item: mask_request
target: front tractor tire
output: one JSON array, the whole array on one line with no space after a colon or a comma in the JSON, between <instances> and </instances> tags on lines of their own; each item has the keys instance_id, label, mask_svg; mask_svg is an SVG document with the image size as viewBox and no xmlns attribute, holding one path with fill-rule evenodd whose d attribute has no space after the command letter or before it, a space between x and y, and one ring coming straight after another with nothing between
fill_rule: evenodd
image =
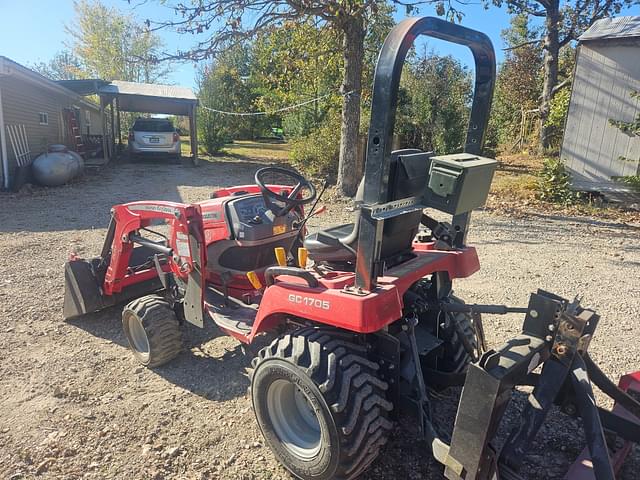
<instances>
[{"instance_id":1,"label":"front tractor tire","mask_svg":"<svg viewBox=\"0 0 640 480\"><path fill-rule=\"evenodd\" d=\"M392 423L387 416L394 406L386 398L387 384L378 375L379 365L366 358L366 347L352 343L352 335L326 328L305 328L299 331L282 336L260 351L253 363L251 390L254 412L266 442L280 462L298 478L319 480L330 479L345 480L355 478L367 468L379 454L380 449L386 442Z\"/></svg>"},{"instance_id":2,"label":"front tractor tire","mask_svg":"<svg viewBox=\"0 0 640 480\"><path fill-rule=\"evenodd\" d=\"M130 302L124 309L122 315L123 328L130 347L136 359L143 365L150 368L157 367L166 363L176 357L182 349L183 344L181 327L174 311L169 304L161 297L157 295L148 295Z\"/></svg>"}]
</instances>

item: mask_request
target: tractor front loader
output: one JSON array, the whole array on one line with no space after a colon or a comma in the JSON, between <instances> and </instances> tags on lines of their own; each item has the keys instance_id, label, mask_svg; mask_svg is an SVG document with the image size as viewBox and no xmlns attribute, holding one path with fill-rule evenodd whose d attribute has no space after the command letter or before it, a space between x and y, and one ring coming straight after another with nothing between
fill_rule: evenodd
<instances>
[{"instance_id":1,"label":"tractor front loader","mask_svg":"<svg viewBox=\"0 0 640 480\"><path fill-rule=\"evenodd\" d=\"M472 276L480 267L475 248L466 243L472 210L485 204L497 161L481 156L495 81L495 54L489 38L478 32L431 17L405 19L387 36L376 67L364 176L358 190L354 222L307 234L305 226L320 199L312 183L294 171L279 167L262 168L255 174L255 184L219 189L209 199L193 204L147 201L114 206L103 251L95 259L72 258L66 265L65 318L73 318L129 300L121 316L131 350L142 364L156 368L179 354L184 322L200 326L211 320L221 331L248 345L264 334L273 339L252 361L251 396L256 418L265 440L279 461L300 479L353 479L363 472L381 452L400 410L414 414L430 452L443 465L446 478L471 480L516 479L522 461L553 404L583 423L587 449L570 471L571 479L612 480L632 442L640 440L640 405L633 396L638 387L638 373L623 378L620 388L604 376L587 353L599 320L597 313L541 289L530 296L527 307L467 304L453 294L453 280ZM475 87L464 153L441 155L414 149L390 151L399 83L405 56L418 35L427 35L469 47L475 60ZM451 385L463 386L452 436L446 439L434 426L428 389ZM487 350L481 314L523 313L522 333L497 349ZM495 436L515 386L534 386L518 425L499 451ZM616 401L612 412L596 406L591 382ZM450 221L440 221L425 213L430 208L450 217Z\"/></svg>"}]
</instances>

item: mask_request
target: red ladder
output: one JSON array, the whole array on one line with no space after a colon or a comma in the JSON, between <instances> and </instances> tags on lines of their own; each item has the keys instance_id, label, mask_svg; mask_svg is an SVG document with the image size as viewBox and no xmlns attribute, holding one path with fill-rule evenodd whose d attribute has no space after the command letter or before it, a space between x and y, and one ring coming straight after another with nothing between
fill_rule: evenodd
<instances>
[{"instance_id":1,"label":"red ladder","mask_svg":"<svg viewBox=\"0 0 640 480\"><path fill-rule=\"evenodd\" d=\"M66 123L68 127L69 131L69 136L73 143L73 149L82 156L84 157L85 151L85 147L77 120L75 112L71 109L65 108L64 111Z\"/></svg>"}]
</instances>

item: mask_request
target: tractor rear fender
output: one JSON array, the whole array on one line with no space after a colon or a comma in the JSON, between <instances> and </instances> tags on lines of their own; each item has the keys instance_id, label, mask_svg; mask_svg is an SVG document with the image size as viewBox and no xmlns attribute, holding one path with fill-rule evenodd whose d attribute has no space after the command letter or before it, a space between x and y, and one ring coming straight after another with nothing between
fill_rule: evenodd
<instances>
[{"instance_id":1,"label":"tractor rear fender","mask_svg":"<svg viewBox=\"0 0 640 480\"><path fill-rule=\"evenodd\" d=\"M402 314L402 299L397 287L393 285L379 286L375 293L364 295L349 293L342 289L330 289L321 285L312 289L295 281L299 279L278 277L284 280L268 287L265 291L252 330L251 337L273 328L287 317L292 316L360 333L369 333L377 331L400 318Z\"/></svg>"},{"instance_id":2,"label":"tractor rear fender","mask_svg":"<svg viewBox=\"0 0 640 480\"><path fill-rule=\"evenodd\" d=\"M373 292L359 291L352 287L355 275L349 272L332 277L318 277L317 286L312 287L306 279L299 276L276 274L279 270L275 268L276 278L268 280L252 330L250 338L261 332L270 330L288 316L297 317L359 333L371 333L379 331L402 317L403 295L417 281L436 272L446 272L451 279L468 277L480 268L475 248L471 247L449 251L433 251L433 244L416 243L414 247L415 258L386 271Z\"/></svg>"}]
</instances>

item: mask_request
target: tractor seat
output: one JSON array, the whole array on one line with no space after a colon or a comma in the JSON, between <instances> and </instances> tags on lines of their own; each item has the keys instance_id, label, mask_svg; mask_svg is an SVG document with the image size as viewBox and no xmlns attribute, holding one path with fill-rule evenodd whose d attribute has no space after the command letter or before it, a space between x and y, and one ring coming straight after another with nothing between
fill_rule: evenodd
<instances>
[{"instance_id":1,"label":"tractor seat","mask_svg":"<svg viewBox=\"0 0 640 480\"><path fill-rule=\"evenodd\" d=\"M351 223L334 227L311 234L304 239L304 247L308 250L309 254L315 261L336 262L353 262L355 258L354 250L357 236L354 231L355 223Z\"/></svg>"},{"instance_id":2,"label":"tractor seat","mask_svg":"<svg viewBox=\"0 0 640 480\"><path fill-rule=\"evenodd\" d=\"M307 250L311 259L317 262L340 263L355 263L360 215L358 205L362 203L364 190L364 177L354 198L356 206L354 223L344 224L314 233L304 238L304 246ZM412 149L391 152L390 181L389 201L421 195L427 184L431 152L427 153ZM413 239L417 233L422 212L412 212L398 217L385 220L383 231L383 239L381 249L381 258L386 258L401 254L411 249Z\"/></svg>"}]
</instances>

